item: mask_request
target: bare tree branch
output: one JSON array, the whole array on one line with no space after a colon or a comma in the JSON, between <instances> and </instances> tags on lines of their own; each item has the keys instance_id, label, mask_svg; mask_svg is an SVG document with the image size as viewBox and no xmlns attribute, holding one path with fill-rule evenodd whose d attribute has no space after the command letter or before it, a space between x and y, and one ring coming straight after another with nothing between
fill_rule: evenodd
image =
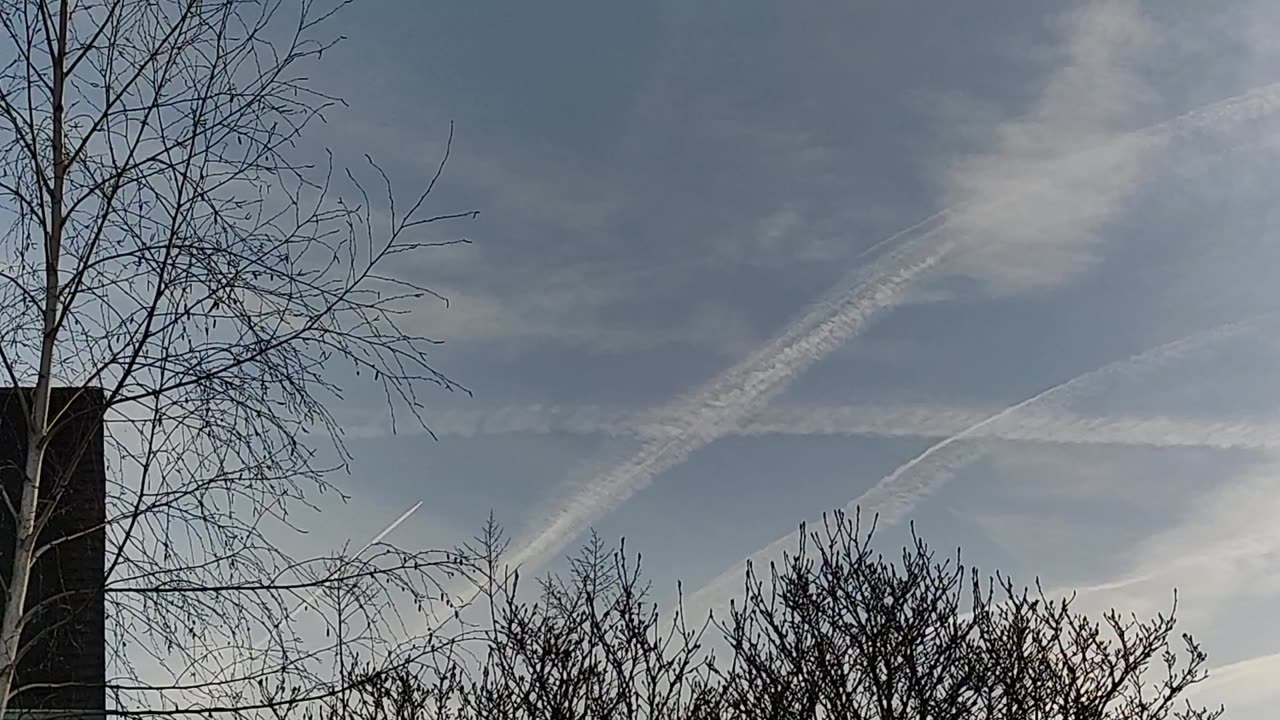
<instances>
[{"instance_id":1,"label":"bare tree branch","mask_svg":"<svg viewBox=\"0 0 1280 720\"><path fill-rule=\"evenodd\" d=\"M291 701L305 705L330 696L343 682L333 663L357 652L389 658L439 641L405 626L401 611L439 601L441 577L466 569L469 559L458 553L407 552L380 545L362 556L295 557L281 550L280 535L301 530L290 514L339 493L331 478L349 459L331 404L343 396L338 374L353 371L382 392L393 421L404 414L427 431L423 389L466 390L433 364L438 341L403 329L408 306L437 293L397 273L389 260L466 241L437 233L442 224L476 214L427 209L453 147L450 125L441 161L403 210L389 176L372 160L357 173L304 158L300 149L309 127L343 104L307 80L337 39L328 27L350 0L0 0L0 41L10 46L0 75L0 363L26 424L23 465L5 499L14 548L0 569L6 598L0 628L0 715L22 687L51 690L56 683L23 683L19 666L37 638L58 628L49 614L78 597L71 589L32 601L27 590L33 569L88 541L106 545L106 574L96 592L107 604L111 707L115 714L229 714L258 715L277 706L263 695L262 677L296 688ZM70 500L71 469L100 455L106 475L106 507L102 519L59 533L53 520ZM62 406L50 402L56 388L101 388L102 444L61 458L48 453L77 422L59 414L76 404L73 389ZM324 636L332 622L305 594L316 590L341 597L342 644ZM365 189L369 179L381 186L376 203ZM323 465L320 452L332 452L339 460Z\"/></svg>"}]
</instances>

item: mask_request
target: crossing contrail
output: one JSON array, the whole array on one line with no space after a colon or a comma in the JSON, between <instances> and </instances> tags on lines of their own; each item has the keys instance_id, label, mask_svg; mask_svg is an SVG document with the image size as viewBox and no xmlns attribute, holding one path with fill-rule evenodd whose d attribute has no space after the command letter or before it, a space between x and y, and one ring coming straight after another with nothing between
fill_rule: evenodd
<instances>
[{"instance_id":1,"label":"crossing contrail","mask_svg":"<svg viewBox=\"0 0 1280 720\"><path fill-rule=\"evenodd\" d=\"M594 480L559 506L559 510L518 543L512 563L542 562L562 549L589 525L651 483L656 476L685 461L694 452L739 427L784 389L794 377L863 331L879 314L900 304L914 281L940 264L958 241L944 232L956 219L993 211L1042 186L1051 186L1054 168L1076 171L1084 160L1102 158L1134 142L1149 148L1175 138L1226 130L1239 123L1266 116L1280 106L1280 82L1258 88L1137 131L1126 133L1102 145L1047 164L1042 183L1028 183L994 201L953 206L916 225L927 229L853 272L768 344L705 385L667 405L659 415L679 433L645 442L636 454Z\"/></svg>"},{"instance_id":2,"label":"crossing contrail","mask_svg":"<svg viewBox=\"0 0 1280 720\"><path fill-rule=\"evenodd\" d=\"M948 481L958 468L985 454L981 448L967 447L950 460L928 465L929 461L946 449L1029 408L1055 400L1060 401L1090 385L1124 374L1137 374L1184 356L1195 349L1239 333L1255 325L1260 318L1251 319L1222 325L1160 345L1133 356L1112 362L1052 386L986 417L935 443L894 470L846 506L850 512L860 509L865 514L878 517L880 526L888 526L901 521L915 505ZM732 591L734 585L741 582L747 561L745 560L721 573L714 579L690 595L691 606L708 608ZM797 532L792 532L749 555L753 565L763 565L781 558L783 553L798 546Z\"/></svg>"},{"instance_id":3,"label":"crossing contrail","mask_svg":"<svg viewBox=\"0 0 1280 720\"><path fill-rule=\"evenodd\" d=\"M897 523L921 499L952 475L957 464L941 463L932 483L914 482L905 479L913 471L947 448L1027 408L1053 400L1061 400L1084 387L1121 373L1138 373L1182 356L1193 349L1239 332L1252 325L1252 320L1225 325L1161 345L1120 361L1113 362L1055 385L989 416L936 443L901 465L853 502L850 507L862 506L871 513L878 514L886 524Z\"/></svg>"}]
</instances>

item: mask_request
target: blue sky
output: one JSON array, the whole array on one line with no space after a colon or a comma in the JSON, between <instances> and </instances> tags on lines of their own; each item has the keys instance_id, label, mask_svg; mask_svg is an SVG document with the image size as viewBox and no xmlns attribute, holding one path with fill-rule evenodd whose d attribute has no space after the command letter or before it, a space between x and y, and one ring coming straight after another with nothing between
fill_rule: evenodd
<instances>
[{"instance_id":1,"label":"blue sky","mask_svg":"<svg viewBox=\"0 0 1280 720\"><path fill-rule=\"evenodd\" d=\"M1275 199L1280 183L1280 12L1269 2L1031 2L761 3L367 3L343 20L348 41L327 59L323 85L350 102L311 138L352 163L369 151L405 189L430 179L453 120L457 138L434 208L481 210L478 219L444 229L474 240L393 268L451 298L414 309L413 328L442 340L438 365L476 395L431 395L428 418L441 439L389 433L376 396L353 391L342 408L354 457L343 530L360 542L419 499L425 505L396 535L402 544L452 544L475 532L491 508L512 533L527 565L548 569L592 527L640 552L660 588L681 580L702 604L721 602L724 575L785 545L798 522L857 501L892 516L887 544L910 518L935 546L963 545L967 560L1054 587L1084 587L1083 606L1162 610L1178 586L1186 628L1199 634L1221 672L1200 693L1247 718L1280 698L1262 679L1280 672L1280 632L1262 614L1280 598L1277 451L1280 447L1280 300Z\"/></svg>"}]
</instances>

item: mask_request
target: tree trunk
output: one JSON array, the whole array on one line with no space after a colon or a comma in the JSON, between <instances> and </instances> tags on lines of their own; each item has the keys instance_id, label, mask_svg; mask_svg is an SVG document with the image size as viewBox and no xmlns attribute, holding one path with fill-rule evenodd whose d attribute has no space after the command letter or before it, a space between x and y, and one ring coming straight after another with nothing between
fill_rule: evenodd
<instances>
[{"instance_id":1,"label":"tree trunk","mask_svg":"<svg viewBox=\"0 0 1280 720\"><path fill-rule=\"evenodd\" d=\"M53 176L48 199L49 213L45 246L45 279L41 345L37 380L31 403L27 410L27 446L22 493L15 524L15 544L2 623L0 623L0 718L5 717L13 688L21 642L28 589L37 547L37 507L49 433L49 412L54 354L57 340L60 285L60 262L63 227L63 198L67 168L65 155L64 110L65 68L69 15L68 0L61 0L59 6L56 53L52 60L52 156Z\"/></svg>"}]
</instances>

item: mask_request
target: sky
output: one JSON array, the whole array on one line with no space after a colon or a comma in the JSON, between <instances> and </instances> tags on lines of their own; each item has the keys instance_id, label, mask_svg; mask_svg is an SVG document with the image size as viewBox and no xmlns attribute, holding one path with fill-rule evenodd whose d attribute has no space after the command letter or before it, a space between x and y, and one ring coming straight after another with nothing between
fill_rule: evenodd
<instances>
[{"instance_id":1,"label":"sky","mask_svg":"<svg viewBox=\"0 0 1280 720\"><path fill-rule=\"evenodd\" d=\"M656 587L672 594L678 579L697 608L723 606L748 558L764 562L795 546L796 525L839 507L881 513L884 544L901 543L909 521L936 548L962 547L967 562L1056 588L1082 588L1081 607L1164 611L1177 587L1182 626L1203 641L1215 670L1195 699L1229 704L1233 718L1258 718L1280 698L1280 628L1267 617L1280 596L1280 291L1273 280L1280 258L1274 200L1280 188L1280 9L1271 2L973 0L969 2L728 2L364 3L342 20L347 41L326 56L321 86L348 100L308 141L353 164L369 152L407 192L431 179L453 122L455 137L432 210L480 210L476 219L430 229L429 240L465 236L472 243L436 249L390 269L449 298L412 308L410 328L440 340L437 367L474 392L428 394L427 419L438 438L389 425L378 395L353 388L339 408L354 461L342 485L354 496L340 523L324 523L334 542L361 542L418 502L424 503L394 534L400 545L448 546L476 534L491 509L515 540L516 559L535 571L552 570L594 530L639 552Z\"/></svg>"}]
</instances>

